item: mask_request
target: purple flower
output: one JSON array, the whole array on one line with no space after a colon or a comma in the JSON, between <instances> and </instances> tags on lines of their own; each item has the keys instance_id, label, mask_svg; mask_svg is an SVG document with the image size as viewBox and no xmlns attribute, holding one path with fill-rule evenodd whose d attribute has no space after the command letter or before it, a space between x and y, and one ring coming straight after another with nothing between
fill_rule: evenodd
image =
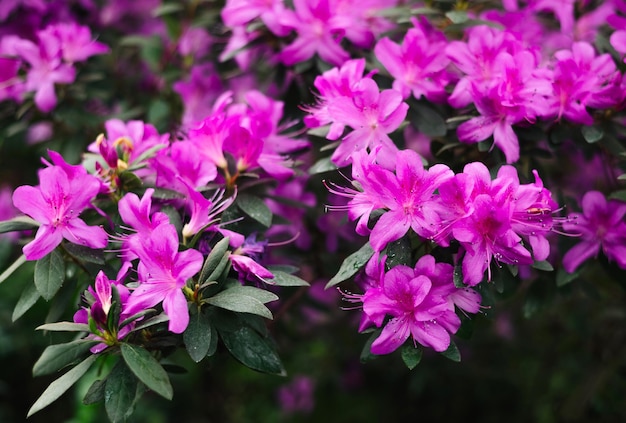
<instances>
[{"instance_id":1,"label":"purple flower","mask_svg":"<svg viewBox=\"0 0 626 423\"><path fill-rule=\"evenodd\" d=\"M378 153L378 161L385 163L389 166L393 165L394 156L398 149L388 135L397 129L406 117L408 105L402 101L402 96L398 91L390 89L380 91L375 81L369 78L364 78L355 85L352 97L338 97L328 107L328 113L332 120L354 129L343 138L341 143L334 152L331 158L333 162L339 166L344 166L352 162L353 154L358 151L382 147Z\"/></svg>"},{"instance_id":2,"label":"purple flower","mask_svg":"<svg viewBox=\"0 0 626 423\"><path fill-rule=\"evenodd\" d=\"M448 264L436 264L433 257L428 255L421 258L414 269L403 265L397 265L384 274L378 285L371 285L362 296L351 296L363 301L363 311L367 317L366 322L370 322L380 328L388 315L392 318L385 324L379 337L373 343L370 351L374 354L387 354L397 349L411 336L415 342L440 352L444 351L450 346L450 335L456 332L460 326L461 321L454 311L454 304L458 303L471 312L478 309L480 296L472 290L457 290L452 283L452 266ZM450 297L456 291L463 291L467 295L459 297Z\"/></svg>"},{"instance_id":3,"label":"purple flower","mask_svg":"<svg viewBox=\"0 0 626 423\"><path fill-rule=\"evenodd\" d=\"M280 387L277 393L279 402L284 413L289 414L300 412L308 413L314 410L314 398L313 394L314 388L314 380L307 376L299 375L300 376L295 376L291 382Z\"/></svg>"},{"instance_id":4,"label":"purple flower","mask_svg":"<svg viewBox=\"0 0 626 423\"><path fill-rule=\"evenodd\" d=\"M408 30L401 45L395 43L386 37L378 41L374 50L375 56L395 79L392 87L401 93L404 99L411 93L418 99L423 96L434 102L443 102L447 97L445 89L451 78L446 69L450 61L446 56L445 49L447 42L444 36L423 22L413 19L414 28Z\"/></svg>"},{"instance_id":5,"label":"purple flower","mask_svg":"<svg viewBox=\"0 0 626 423\"><path fill-rule=\"evenodd\" d=\"M24 246L23 251L28 260L37 260L45 256L61 243L64 238L73 243L87 246L93 248L104 248L108 241L108 236L102 227L88 226L79 216L84 209L91 206L90 201L99 193L101 185L98 179L90 175L82 168L83 172L75 171L71 174L61 166L50 166L39 171L39 187L25 186L18 187L13 194L13 202L16 208L33 218L41 224L33 241Z\"/></svg>"},{"instance_id":6,"label":"purple flower","mask_svg":"<svg viewBox=\"0 0 626 423\"><path fill-rule=\"evenodd\" d=\"M626 214L626 203L618 200L607 200L603 194L597 191L588 191L582 199L582 213L571 213L571 222L563 225L564 229L572 233L580 234L581 241L567 252L563 258L563 266L567 272L572 273L586 260L597 255L601 249L609 260L616 262L619 267L626 270L626 224L623 219Z\"/></svg>"},{"instance_id":7,"label":"purple flower","mask_svg":"<svg viewBox=\"0 0 626 423\"><path fill-rule=\"evenodd\" d=\"M442 164L435 165L427 170L423 168L423 163L418 154L411 150L402 150L397 154L395 173L376 165L369 167L367 172L354 179L362 185L365 194L370 198L374 198L377 208L387 209L375 224L370 235L370 244L375 251L381 251L388 243L400 239L410 228L419 235L425 238L432 236L439 223L439 216L436 211L435 192L441 183L453 177L453 172L446 166ZM357 207L360 211L363 199L356 196L350 203L349 207Z\"/></svg>"},{"instance_id":8,"label":"purple flower","mask_svg":"<svg viewBox=\"0 0 626 423\"><path fill-rule=\"evenodd\" d=\"M120 322L131 316L126 311L126 304L130 293L127 287L122 284L123 274L127 267L123 267L121 273L116 280L109 280L102 270L96 275L95 285L95 289L90 286L87 291L90 296L85 298L88 303L88 307L84 307L80 309L74 314L73 321L77 323L89 324L89 318L93 320L97 328L97 332L88 336L88 338L98 340L103 342L92 347L90 351L95 354L116 343L127 335L133 327L134 323L127 325L120 329L108 327L108 317L112 304L112 293L113 285L118 292L121 304ZM109 329L113 329L112 333Z\"/></svg>"},{"instance_id":9,"label":"purple flower","mask_svg":"<svg viewBox=\"0 0 626 423\"><path fill-rule=\"evenodd\" d=\"M286 10L280 20L283 25L296 31L298 35L294 41L283 49L279 56L285 65L293 65L311 58L317 53L322 59L333 65L340 65L349 59L349 54L341 47L340 42L345 33L345 23L341 21L341 16L337 14L337 8L338 2L330 0L293 0L294 11Z\"/></svg>"},{"instance_id":10,"label":"purple flower","mask_svg":"<svg viewBox=\"0 0 626 423\"><path fill-rule=\"evenodd\" d=\"M152 307L162 302L164 311L169 318L169 330L174 333L182 333L187 327L189 320L189 315L186 297L182 290L186 282L200 271L203 261L203 255L198 251L191 249L180 252L178 250L179 244L178 235L174 226L170 224L162 224L155 228L140 244L136 245L135 252L139 258L138 272L140 281L140 285L132 292L128 300L127 307L130 315Z\"/></svg>"}]
</instances>

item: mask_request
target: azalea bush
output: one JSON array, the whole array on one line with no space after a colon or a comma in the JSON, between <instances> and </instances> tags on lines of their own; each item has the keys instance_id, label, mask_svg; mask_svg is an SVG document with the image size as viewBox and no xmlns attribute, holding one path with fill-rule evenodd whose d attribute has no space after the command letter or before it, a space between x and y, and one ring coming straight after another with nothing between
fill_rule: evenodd
<instances>
[{"instance_id":1,"label":"azalea bush","mask_svg":"<svg viewBox=\"0 0 626 423\"><path fill-rule=\"evenodd\" d=\"M626 387L608 380L610 372L623 372L624 330L597 331L624 324L626 252L626 191L623 185L626 151L626 5L620 1L425 1L279 0L177 1L58 1L0 2L0 99L2 180L0 281L17 292L1 304L8 312L7 327L34 320L27 337L39 337L38 357L28 364L35 378L48 378L24 414L35 418L75 391L81 391L75 419L120 421L156 418L144 404L157 396L176 402L180 392L190 402L204 388L188 389L202 377L211 379L216 393L233 378L274 393L282 412L271 408L263 395L256 406L271 421L296 415L327 418L315 405L316 387L343 373L342 394L363 401L363 420L380 412L364 390L351 396L351 388L377 384L382 371L396 401L433 397L424 379L403 391L396 384L415 373L425 378L445 362L461 363L438 374L471 374L482 348L506 350L513 342L528 343L535 335L526 322L552 320L558 333L545 335L541 343L563 336L560 355L594 333L590 348L599 348L600 364L584 360L597 376L567 397L569 372L552 386L531 418L540 421L599 417L626 418L612 393ZM291 370L305 366L313 351L324 365L316 377ZM238 421L259 417L222 411L216 419ZM541 370L537 364L508 377L522 379ZM270 382L236 376L247 367ZM399 406L395 419L418 415ZM88 414L94 403L105 409L102 415ZM559 412L548 411L553 400L564 404ZM431 384L444 398L447 386Z\"/></svg>"}]
</instances>

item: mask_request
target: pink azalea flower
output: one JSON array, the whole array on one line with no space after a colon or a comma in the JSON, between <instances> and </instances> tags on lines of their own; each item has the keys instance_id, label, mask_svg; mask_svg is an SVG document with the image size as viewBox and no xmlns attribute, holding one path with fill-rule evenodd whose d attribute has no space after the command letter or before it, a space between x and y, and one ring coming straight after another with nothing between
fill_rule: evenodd
<instances>
[{"instance_id":1,"label":"pink azalea flower","mask_svg":"<svg viewBox=\"0 0 626 423\"><path fill-rule=\"evenodd\" d=\"M370 244L375 251L381 251L388 243L399 239L411 229L420 236L427 238L432 236L439 223L439 216L436 211L435 192L441 183L453 177L453 173L447 166L440 164L433 166L427 170L423 168L423 163L418 154L411 150L401 150L396 157L396 163L395 174L379 165L372 165L367 167L367 171L355 178L361 185L367 197L354 197L349 204L349 208L354 207L360 212L368 213L374 207L388 210L376 222L370 234ZM370 202L369 209L362 206ZM361 156L357 156L356 160L362 160Z\"/></svg>"},{"instance_id":2,"label":"pink azalea flower","mask_svg":"<svg viewBox=\"0 0 626 423\"><path fill-rule=\"evenodd\" d=\"M616 262L619 267L626 270L626 223L624 219L626 212L626 203L618 200L607 200L603 194L597 191L588 191L582 199L582 213L572 213L570 222L563 225L564 229L572 233L580 234L581 241L568 251L563 258L563 266L567 272L572 273L586 260L596 256L601 250L608 259Z\"/></svg>"},{"instance_id":3,"label":"pink azalea flower","mask_svg":"<svg viewBox=\"0 0 626 423\"><path fill-rule=\"evenodd\" d=\"M189 313L186 297L182 290L187 280L191 278L199 272L203 263L203 255L198 251L191 249L180 252L178 250L179 244L178 235L174 226L170 224L162 224L157 227L135 247L135 252L139 258L138 272L140 281L140 285L131 293L127 305L129 314L131 315L162 302L164 311L169 318L169 330L174 333L182 333L187 327L189 320Z\"/></svg>"},{"instance_id":4,"label":"pink azalea flower","mask_svg":"<svg viewBox=\"0 0 626 423\"><path fill-rule=\"evenodd\" d=\"M49 37L53 37L59 40L63 60L68 63L72 63L84 61L93 56L108 53L110 49L107 45L93 40L90 27L80 25L74 22L68 23L61 23L49 26L38 34L40 39Z\"/></svg>"},{"instance_id":5,"label":"pink azalea flower","mask_svg":"<svg viewBox=\"0 0 626 423\"><path fill-rule=\"evenodd\" d=\"M336 98L328 107L328 112L332 120L354 129L343 138L330 159L339 166L345 166L352 162L353 154L358 151L380 147L378 154L378 161L392 167L395 154L398 150L388 134L396 130L404 120L409 106L402 101L402 96L398 91L389 89L380 91L375 81L369 78L364 78L355 85L353 98L343 97Z\"/></svg>"},{"instance_id":6,"label":"pink azalea flower","mask_svg":"<svg viewBox=\"0 0 626 423\"><path fill-rule=\"evenodd\" d=\"M199 122L211 113L213 101L219 96L223 89L220 79L212 63L204 63L204 64L193 66L187 79L175 82L172 87L175 92L179 94L182 100L184 109L182 119L182 123L184 127L191 127L194 123Z\"/></svg>"},{"instance_id":7,"label":"pink azalea flower","mask_svg":"<svg viewBox=\"0 0 626 423\"><path fill-rule=\"evenodd\" d=\"M123 275L118 275L117 280L109 280L102 270L96 275L95 284L95 288L90 286L87 290L92 297L92 301L89 301L88 307L83 307L76 312L73 317L73 321L77 323L89 324L90 317L95 323L99 333L87 335L89 339L104 341L92 347L90 351L95 354L101 352L113 343L122 339L134 328L134 323L129 324L113 333L109 332L108 327L108 317L110 309L112 305L112 286L118 291L122 310L120 316L120 323L132 315L127 314L126 305L130 292L127 287L122 284ZM114 339L102 338L106 334ZM123 271L127 269L122 268Z\"/></svg>"},{"instance_id":8,"label":"pink azalea flower","mask_svg":"<svg viewBox=\"0 0 626 423\"><path fill-rule=\"evenodd\" d=\"M423 96L434 102L443 102L448 97L445 88L451 78L446 69L450 61L446 56L445 49L448 43L443 34L435 32L433 28L413 18L414 27L408 30L401 45L396 44L387 37L378 41L374 50L375 56L389 72L394 79L393 88L401 93L404 99L411 94L418 99Z\"/></svg>"},{"instance_id":9,"label":"pink azalea flower","mask_svg":"<svg viewBox=\"0 0 626 423\"><path fill-rule=\"evenodd\" d=\"M444 351L450 346L450 335L456 332L460 326L461 321L454 311L454 305L457 301L469 311L478 310L480 296L472 290L459 290L454 287L452 280L452 266L448 264L437 264L432 256L426 256L421 258L414 269L403 265L396 266L384 274L376 285L371 285L363 295L347 295L349 300L360 300L363 304L363 312L367 317L366 321L378 327L382 326L387 316L392 317L385 325L379 337L373 343L370 351L374 354L387 354L397 349L411 336L415 342L440 352ZM450 297L459 291L466 292L459 297Z\"/></svg>"},{"instance_id":10,"label":"pink azalea flower","mask_svg":"<svg viewBox=\"0 0 626 423\"><path fill-rule=\"evenodd\" d=\"M333 65L340 65L349 59L349 54L341 47L340 42L345 34L345 23L341 19L336 10L338 2L330 0L294 0L293 4L295 11L286 10L280 20L283 25L296 31L298 35L294 41L283 49L279 56L282 62L289 66L312 58L316 53L324 60Z\"/></svg>"},{"instance_id":11,"label":"pink azalea flower","mask_svg":"<svg viewBox=\"0 0 626 423\"><path fill-rule=\"evenodd\" d=\"M184 140L172 143L168 149L164 149L159 151L155 158L150 160L150 165L156 172L156 186L185 193L186 189L181 180L194 187L202 187L215 180L217 176L217 169L214 163L204 160L197 153L196 147L190 142Z\"/></svg>"},{"instance_id":12,"label":"pink azalea flower","mask_svg":"<svg viewBox=\"0 0 626 423\"><path fill-rule=\"evenodd\" d=\"M21 101L24 88L24 83L18 74L21 64L20 60L14 58L0 57L0 102L6 99L9 99L20 102Z\"/></svg>"},{"instance_id":13,"label":"pink azalea flower","mask_svg":"<svg viewBox=\"0 0 626 423\"><path fill-rule=\"evenodd\" d=\"M28 186L21 186L16 189L13 195L13 202L16 208L28 215L41 224L33 241L24 246L23 251L28 260L37 260L48 254L61 243L64 238L73 243L95 248L104 248L108 242L108 236L102 227L88 226L79 216L84 209L91 206L90 202L100 191L101 181L85 172L70 174L63 168L59 166L50 166L39 171L40 186L36 187Z\"/></svg>"}]
</instances>

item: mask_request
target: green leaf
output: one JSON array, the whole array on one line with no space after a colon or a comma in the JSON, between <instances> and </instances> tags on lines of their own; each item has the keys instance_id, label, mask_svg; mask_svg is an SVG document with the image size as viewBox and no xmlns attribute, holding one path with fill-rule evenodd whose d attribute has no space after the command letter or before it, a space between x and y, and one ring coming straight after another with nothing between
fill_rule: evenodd
<instances>
[{"instance_id":1,"label":"green leaf","mask_svg":"<svg viewBox=\"0 0 626 423\"><path fill-rule=\"evenodd\" d=\"M250 291L246 292L243 290L233 287L220 292L214 296L206 299L206 303L231 311L238 312L255 314L269 319L273 318L271 311L263 304L279 298L268 291L257 290L272 295L274 299L263 300L269 296L264 296L261 300L258 295L254 294ZM245 287L241 286L240 288L250 288L257 289L252 287Z\"/></svg>"},{"instance_id":2,"label":"green leaf","mask_svg":"<svg viewBox=\"0 0 626 423\"><path fill-rule=\"evenodd\" d=\"M451 340L450 343L449 347L444 351L440 353L440 354L449 359L455 362L460 362L461 360L461 355L459 350L453 340Z\"/></svg>"},{"instance_id":3,"label":"green leaf","mask_svg":"<svg viewBox=\"0 0 626 423\"><path fill-rule=\"evenodd\" d=\"M12 318L13 323L17 320L33 306L37 301L41 297L33 282L27 284L20 297L13 311Z\"/></svg>"},{"instance_id":4,"label":"green leaf","mask_svg":"<svg viewBox=\"0 0 626 423\"><path fill-rule=\"evenodd\" d=\"M134 332L145 329L152 326L169 321L169 317L166 314L162 313L149 319L145 321L139 322L136 327L132 329L131 332Z\"/></svg>"},{"instance_id":5,"label":"green leaf","mask_svg":"<svg viewBox=\"0 0 626 423\"><path fill-rule=\"evenodd\" d=\"M63 245L65 250L72 256L77 259L81 261L101 265L105 265L104 250L97 249L93 249L88 247L68 242Z\"/></svg>"},{"instance_id":6,"label":"green leaf","mask_svg":"<svg viewBox=\"0 0 626 423\"><path fill-rule=\"evenodd\" d=\"M22 231L36 228L40 225L38 222L26 216L19 216L12 219L4 221L0 221L0 233L4 233L18 231Z\"/></svg>"},{"instance_id":7,"label":"green leaf","mask_svg":"<svg viewBox=\"0 0 626 423\"><path fill-rule=\"evenodd\" d=\"M0 274L0 283L4 282L6 280L23 264L27 261L25 255L22 254L19 258L14 261L5 271Z\"/></svg>"},{"instance_id":8,"label":"green leaf","mask_svg":"<svg viewBox=\"0 0 626 423\"><path fill-rule=\"evenodd\" d=\"M142 187L143 183L139 177L135 175L132 171L127 170L119 173L119 186L122 191L127 192L132 192L137 190Z\"/></svg>"},{"instance_id":9,"label":"green leaf","mask_svg":"<svg viewBox=\"0 0 626 423\"><path fill-rule=\"evenodd\" d=\"M280 359L272 345L270 345L268 338L263 338L259 333L248 327L245 326L233 331L220 331L220 335L226 347L233 357L246 366L252 369L265 373L282 375L286 374Z\"/></svg>"},{"instance_id":10,"label":"green leaf","mask_svg":"<svg viewBox=\"0 0 626 423\"><path fill-rule=\"evenodd\" d=\"M180 3L165 3L156 8L152 10L152 17L158 17L170 14L176 13L184 9Z\"/></svg>"},{"instance_id":11,"label":"green leaf","mask_svg":"<svg viewBox=\"0 0 626 423\"><path fill-rule=\"evenodd\" d=\"M106 379L101 379L103 380L98 380L94 381L83 398L83 405L89 405L94 404L105 400L105 393Z\"/></svg>"},{"instance_id":12,"label":"green leaf","mask_svg":"<svg viewBox=\"0 0 626 423\"><path fill-rule=\"evenodd\" d=\"M306 134L313 136L321 138L325 138L329 131L330 127L330 125L326 125L318 127L309 129Z\"/></svg>"},{"instance_id":13,"label":"green leaf","mask_svg":"<svg viewBox=\"0 0 626 423\"><path fill-rule=\"evenodd\" d=\"M382 327L378 329L374 330L366 342L360 354L360 362L363 363L373 360L379 357L371 352L371 347L373 343L380 335L382 331Z\"/></svg>"},{"instance_id":14,"label":"green leaf","mask_svg":"<svg viewBox=\"0 0 626 423\"><path fill-rule=\"evenodd\" d=\"M333 164L330 157L324 157L315 162L308 170L309 175L314 175L328 172L337 170L337 165Z\"/></svg>"},{"instance_id":15,"label":"green leaf","mask_svg":"<svg viewBox=\"0 0 626 423\"><path fill-rule=\"evenodd\" d=\"M548 261L545 260L541 261L535 261L532 265L532 267L538 270L546 271L549 272L554 271L554 268Z\"/></svg>"},{"instance_id":16,"label":"green leaf","mask_svg":"<svg viewBox=\"0 0 626 423\"><path fill-rule=\"evenodd\" d=\"M92 355L70 370L62 376L50 384L29 410L26 417L28 417L48 406L62 395L77 381L85 374L96 360L97 356Z\"/></svg>"},{"instance_id":17,"label":"green leaf","mask_svg":"<svg viewBox=\"0 0 626 423\"><path fill-rule=\"evenodd\" d=\"M247 215L256 221L269 228L272 221L272 213L269 208L261 198L247 194L238 194L236 201L237 206Z\"/></svg>"},{"instance_id":18,"label":"green leaf","mask_svg":"<svg viewBox=\"0 0 626 423\"><path fill-rule=\"evenodd\" d=\"M62 285L65 279L65 264L60 253L56 249L36 262L35 266L34 279L35 285L38 291L45 300L48 301L52 299Z\"/></svg>"},{"instance_id":19,"label":"green leaf","mask_svg":"<svg viewBox=\"0 0 626 423\"><path fill-rule=\"evenodd\" d=\"M206 357L212 343L212 339L215 330L212 327L207 315L196 309L191 314L189 324L184 333L183 334L183 340L187 351L192 360L199 362L205 357Z\"/></svg>"},{"instance_id":20,"label":"green leaf","mask_svg":"<svg viewBox=\"0 0 626 423\"><path fill-rule=\"evenodd\" d=\"M454 266L453 277L453 282L456 288L466 288L466 286L464 283L463 278L464 280L462 269L462 263L458 263Z\"/></svg>"},{"instance_id":21,"label":"green leaf","mask_svg":"<svg viewBox=\"0 0 626 423\"><path fill-rule=\"evenodd\" d=\"M608 195L608 199L611 200L618 200L624 202L626 202L626 190L617 190L619 191L615 191Z\"/></svg>"},{"instance_id":22,"label":"green leaf","mask_svg":"<svg viewBox=\"0 0 626 423\"><path fill-rule=\"evenodd\" d=\"M446 135L447 131L447 127L445 119L436 111L426 103L420 102L415 102L411 104L412 116L412 122L419 131L431 137L441 137Z\"/></svg>"},{"instance_id":23,"label":"green leaf","mask_svg":"<svg viewBox=\"0 0 626 423\"><path fill-rule=\"evenodd\" d=\"M466 11L458 10L453 10L448 12L444 15L454 24L461 24L467 22L469 19L468 15Z\"/></svg>"},{"instance_id":24,"label":"green leaf","mask_svg":"<svg viewBox=\"0 0 626 423\"><path fill-rule=\"evenodd\" d=\"M230 238L227 237L217 242L207 257L200 272L199 281L200 285L201 285L208 281L215 280L220 276L226 266L228 260L224 263L222 263L224 257L228 258L227 254L228 252Z\"/></svg>"},{"instance_id":25,"label":"green leaf","mask_svg":"<svg viewBox=\"0 0 626 423\"><path fill-rule=\"evenodd\" d=\"M268 283L275 286L310 286L310 284L304 280L298 277L288 273L282 271L276 270L272 271L274 278L268 280Z\"/></svg>"},{"instance_id":26,"label":"green leaf","mask_svg":"<svg viewBox=\"0 0 626 423\"><path fill-rule=\"evenodd\" d=\"M173 390L167 374L158 361L146 350L142 347L125 343L121 343L121 349L122 355L128 367L135 375L142 382L150 389L167 399L172 399L173 395Z\"/></svg>"},{"instance_id":27,"label":"green leaf","mask_svg":"<svg viewBox=\"0 0 626 423\"><path fill-rule=\"evenodd\" d=\"M581 132L585 141L591 144L600 141L604 136L604 132L602 128L597 126L581 126Z\"/></svg>"},{"instance_id":28,"label":"green leaf","mask_svg":"<svg viewBox=\"0 0 626 423\"><path fill-rule=\"evenodd\" d=\"M157 310L155 309L145 309L125 319L119 325L120 329L129 324L149 314L153 313Z\"/></svg>"},{"instance_id":29,"label":"green leaf","mask_svg":"<svg viewBox=\"0 0 626 423\"><path fill-rule=\"evenodd\" d=\"M557 287L561 287L566 285L577 279L580 275L580 270L576 271L573 273L569 273L562 268L558 268L560 269L557 272L556 281L556 285Z\"/></svg>"},{"instance_id":30,"label":"green leaf","mask_svg":"<svg viewBox=\"0 0 626 423\"><path fill-rule=\"evenodd\" d=\"M372 247L367 242L356 252L347 257L342 263L337 274L330 279L325 288L327 289L336 285L339 283L348 279L357 273L367 262L374 254Z\"/></svg>"},{"instance_id":31,"label":"green leaf","mask_svg":"<svg viewBox=\"0 0 626 423\"><path fill-rule=\"evenodd\" d=\"M53 323L50 323L38 326L35 330L60 331L85 332L89 332L89 325L85 324L70 322L57 322Z\"/></svg>"},{"instance_id":32,"label":"green leaf","mask_svg":"<svg viewBox=\"0 0 626 423\"><path fill-rule=\"evenodd\" d=\"M48 346L34 365L33 370L33 376L40 376L53 373L74 362L86 353L90 348L98 343L97 341L83 340L78 340L72 342Z\"/></svg>"},{"instance_id":33,"label":"green leaf","mask_svg":"<svg viewBox=\"0 0 626 423\"><path fill-rule=\"evenodd\" d=\"M423 354L422 350L411 345L404 345L401 349L401 356L403 361L409 370L414 369L418 365L421 360Z\"/></svg>"},{"instance_id":34,"label":"green leaf","mask_svg":"<svg viewBox=\"0 0 626 423\"><path fill-rule=\"evenodd\" d=\"M386 250L387 259L385 265L388 270L400 264L410 266L412 251L410 240L406 237L401 238L401 239L391 242L387 245Z\"/></svg>"},{"instance_id":35,"label":"green leaf","mask_svg":"<svg viewBox=\"0 0 626 423\"><path fill-rule=\"evenodd\" d=\"M106 379L104 391L105 408L110 421L113 423L126 421L133 411L133 407L137 397L138 385L138 381L130 370L124 365L124 361L119 360Z\"/></svg>"}]
</instances>

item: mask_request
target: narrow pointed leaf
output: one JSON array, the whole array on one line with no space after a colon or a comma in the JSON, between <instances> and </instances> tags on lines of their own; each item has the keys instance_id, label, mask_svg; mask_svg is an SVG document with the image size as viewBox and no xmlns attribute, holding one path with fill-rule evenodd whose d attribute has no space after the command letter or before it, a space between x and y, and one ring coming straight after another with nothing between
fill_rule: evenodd
<instances>
[{"instance_id":1,"label":"narrow pointed leaf","mask_svg":"<svg viewBox=\"0 0 626 423\"><path fill-rule=\"evenodd\" d=\"M98 343L94 341L79 340L67 343L48 346L34 365L33 370L33 376L40 376L53 373L59 370L77 360L88 352L91 347Z\"/></svg>"},{"instance_id":2,"label":"narrow pointed leaf","mask_svg":"<svg viewBox=\"0 0 626 423\"><path fill-rule=\"evenodd\" d=\"M137 395L138 386L139 382L130 370L125 366L123 361L119 360L107 378L105 383L104 392L105 408L110 421L113 423L126 421L128 417L132 414L133 408Z\"/></svg>"},{"instance_id":3,"label":"narrow pointed leaf","mask_svg":"<svg viewBox=\"0 0 626 423\"><path fill-rule=\"evenodd\" d=\"M150 389L167 399L172 399L173 395L173 390L167 374L159 362L146 350L139 346L123 343L121 346L122 355L128 367L135 375L142 382Z\"/></svg>"},{"instance_id":4,"label":"narrow pointed leaf","mask_svg":"<svg viewBox=\"0 0 626 423\"><path fill-rule=\"evenodd\" d=\"M210 298L206 299L206 303L231 311L238 312L255 314L269 319L273 318L271 311L265 306L263 301L237 290L227 289Z\"/></svg>"},{"instance_id":5,"label":"narrow pointed leaf","mask_svg":"<svg viewBox=\"0 0 626 423\"><path fill-rule=\"evenodd\" d=\"M0 283L4 282L6 280L23 264L27 261L25 255L21 255L18 259L8 267L5 271L0 274Z\"/></svg>"},{"instance_id":6,"label":"narrow pointed leaf","mask_svg":"<svg viewBox=\"0 0 626 423\"><path fill-rule=\"evenodd\" d=\"M51 300L61 287L65 279L65 264L60 253L56 249L36 262L35 266L34 279L36 288L43 298L47 301Z\"/></svg>"},{"instance_id":7,"label":"narrow pointed leaf","mask_svg":"<svg viewBox=\"0 0 626 423\"><path fill-rule=\"evenodd\" d=\"M274 278L269 281L271 285L280 286L310 286L310 284L304 280L294 275L281 271L271 270L274 276Z\"/></svg>"},{"instance_id":8,"label":"narrow pointed leaf","mask_svg":"<svg viewBox=\"0 0 626 423\"><path fill-rule=\"evenodd\" d=\"M409 370L414 369L418 365L421 360L422 356L422 350L411 345L404 345L401 350L401 356L403 361Z\"/></svg>"},{"instance_id":9,"label":"narrow pointed leaf","mask_svg":"<svg viewBox=\"0 0 626 423\"><path fill-rule=\"evenodd\" d=\"M87 372L98 356L92 355L70 370L62 376L50 384L48 387L28 411L27 416L28 417L48 406L62 395Z\"/></svg>"},{"instance_id":10,"label":"narrow pointed leaf","mask_svg":"<svg viewBox=\"0 0 626 423\"><path fill-rule=\"evenodd\" d=\"M199 283L202 284L210 280L215 280L210 278L215 276L216 271L220 266L222 260L227 253L229 245L230 238L226 237L218 242L213 248L207 257L204 263L200 273L199 279Z\"/></svg>"},{"instance_id":11,"label":"narrow pointed leaf","mask_svg":"<svg viewBox=\"0 0 626 423\"><path fill-rule=\"evenodd\" d=\"M31 218L26 216L19 216L9 220L0 221L0 233L5 233L10 232L27 230L37 228L39 225L39 223Z\"/></svg>"},{"instance_id":12,"label":"narrow pointed leaf","mask_svg":"<svg viewBox=\"0 0 626 423\"><path fill-rule=\"evenodd\" d=\"M261 198L246 194L239 194L236 200L237 206L247 215L266 227L270 226L272 222L272 213L269 208Z\"/></svg>"},{"instance_id":13,"label":"narrow pointed leaf","mask_svg":"<svg viewBox=\"0 0 626 423\"><path fill-rule=\"evenodd\" d=\"M336 285L339 283L348 279L357 273L367 262L372 256L375 253L369 243L366 243L357 251L346 258L341 265L339 270L335 276L327 283L326 288L327 289Z\"/></svg>"},{"instance_id":14,"label":"narrow pointed leaf","mask_svg":"<svg viewBox=\"0 0 626 423\"><path fill-rule=\"evenodd\" d=\"M183 334L183 339L187 351L191 358L196 362L200 362L208 353L212 343L212 337L213 333L210 322L207 316L199 310L191 313L189 324L184 333Z\"/></svg>"},{"instance_id":15,"label":"narrow pointed leaf","mask_svg":"<svg viewBox=\"0 0 626 423\"><path fill-rule=\"evenodd\" d=\"M17 320L33 306L41 296L37 290L33 282L27 284L20 297L13 311L12 320L14 322Z\"/></svg>"},{"instance_id":16,"label":"narrow pointed leaf","mask_svg":"<svg viewBox=\"0 0 626 423\"><path fill-rule=\"evenodd\" d=\"M90 328L88 324L84 324L71 322L56 322L54 323L50 323L38 326L35 330L60 331L83 332L89 332Z\"/></svg>"},{"instance_id":17,"label":"narrow pointed leaf","mask_svg":"<svg viewBox=\"0 0 626 423\"><path fill-rule=\"evenodd\" d=\"M264 338L251 328L245 326L233 331L224 331L219 333L226 347L233 356L244 365L250 368L261 372L273 374L284 375L285 371L279 357L267 338Z\"/></svg>"}]
</instances>

